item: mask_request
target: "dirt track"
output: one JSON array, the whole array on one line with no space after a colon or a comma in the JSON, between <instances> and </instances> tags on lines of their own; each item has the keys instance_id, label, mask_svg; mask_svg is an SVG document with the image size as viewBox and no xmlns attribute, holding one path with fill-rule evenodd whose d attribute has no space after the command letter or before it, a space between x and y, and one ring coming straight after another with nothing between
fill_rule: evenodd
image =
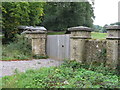
<instances>
[{"instance_id":1,"label":"dirt track","mask_svg":"<svg viewBox=\"0 0 120 90\"><path fill-rule=\"evenodd\" d=\"M16 70L20 72L24 72L29 69L38 69L42 67L59 66L57 65L59 65L63 62L62 61L58 61L50 59L40 59L36 60L24 61L0 61L0 67L1 65L0 71L2 71L2 74L1 72L0 77L6 76L9 75L15 74L15 72Z\"/></svg>"}]
</instances>

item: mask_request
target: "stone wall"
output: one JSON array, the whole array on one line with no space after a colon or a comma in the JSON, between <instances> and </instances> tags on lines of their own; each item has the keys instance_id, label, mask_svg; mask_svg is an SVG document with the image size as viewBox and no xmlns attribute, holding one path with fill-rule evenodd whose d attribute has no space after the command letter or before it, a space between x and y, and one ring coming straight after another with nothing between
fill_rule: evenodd
<instances>
[{"instance_id":1,"label":"stone wall","mask_svg":"<svg viewBox=\"0 0 120 90\"><path fill-rule=\"evenodd\" d=\"M110 26L107 28L108 32L107 31L108 35L107 38L104 40L99 40L91 39L91 33L92 29L87 27L79 26L77 27L72 27L67 30L71 32L70 39L70 60L75 60L82 63L89 63L87 64L94 63L104 63L106 66L114 68L114 69L120 67L120 26ZM44 31L27 31L26 36L26 37L31 39L32 49L33 54L38 55L45 56L46 54L46 32Z\"/></svg>"},{"instance_id":2,"label":"stone wall","mask_svg":"<svg viewBox=\"0 0 120 90\"><path fill-rule=\"evenodd\" d=\"M86 64L95 63L100 63L100 64L102 63L108 67L110 67L114 69L116 68L120 68L120 26L110 26L107 28L108 32L107 31L108 35L107 38L104 40L97 40L91 39L91 31L93 30L87 27L80 26L78 27L73 27L68 29L68 31L71 31L71 35L70 42L71 40L70 47L71 56L70 58L71 60L75 60L82 63L88 63Z\"/></svg>"},{"instance_id":3,"label":"stone wall","mask_svg":"<svg viewBox=\"0 0 120 90\"><path fill-rule=\"evenodd\" d=\"M74 40L71 40L71 53L70 57L71 55L71 60L77 60L78 62L87 63L88 63L88 64L92 62L95 63L105 63L107 58L106 59L107 42L106 40L101 40L87 39L78 39L80 40L76 39L72 39Z\"/></svg>"},{"instance_id":4,"label":"stone wall","mask_svg":"<svg viewBox=\"0 0 120 90\"><path fill-rule=\"evenodd\" d=\"M94 40L90 39L92 40L86 40L85 47L85 59L86 61L84 62L88 63L92 63L90 62L97 63L105 63L106 61L106 40Z\"/></svg>"}]
</instances>

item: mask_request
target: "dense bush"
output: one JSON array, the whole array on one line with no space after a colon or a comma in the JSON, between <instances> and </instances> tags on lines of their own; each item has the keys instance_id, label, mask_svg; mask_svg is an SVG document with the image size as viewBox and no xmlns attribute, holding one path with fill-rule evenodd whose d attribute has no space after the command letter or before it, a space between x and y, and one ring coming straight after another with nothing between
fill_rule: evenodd
<instances>
[{"instance_id":1,"label":"dense bush","mask_svg":"<svg viewBox=\"0 0 120 90\"><path fill-rule=\"evenodd\" d=\"M23 37L25 36L20 35L22 36L18 35L17 35L14 42L12 42L6 45L3 45L2 52L2 60L6 60L21 59L30 59L32 56L32 51L30 50L32 50L31 47L30 41L26 38Z\"/></svg>"},{"instance_id":2,"label":"dense bush","mask_svg":"<svg viewBox=\"0 0 120 90\"><path fill-rule=\"evenodd\" d=\"M109 70L107 69L103 71L102 71L100 70L105 68L101 66L100 65L98 69L93 71L90 69L86 69L90 67L88 66L82 65L78 63L75 61L69 61L71 62L67 62L62 65L58 67L42 68L38 70L29 70L24 73L17 73L16 75L10 76L6 76L2 78L3 82L3 87L10 88L120 88L119 77L120 79L120 77L115 74L116 73L109 72ZM96 72L99 71L100 71L102 72ZM106 71L106 73L103 72Z\"/></svg>"},{"instance_id":3,"label":"dense bush","mask_svg":"<svg viewBox=\"0 0 120 90\"><path fill-rule=\"evenodd\" d=\"M2 22L2 31L4 35L4 41L8 42L13 41L13 37L14 38L16 34L20 33L20 30L17 29L18 26L21 25L35 26L40 23L41 23L42 18L43 14L44 14L43 9L45 3L43 2L2 2L1 13L2 11L2 19L0 19L0 22Z\"/></svg>"}]
</instances>

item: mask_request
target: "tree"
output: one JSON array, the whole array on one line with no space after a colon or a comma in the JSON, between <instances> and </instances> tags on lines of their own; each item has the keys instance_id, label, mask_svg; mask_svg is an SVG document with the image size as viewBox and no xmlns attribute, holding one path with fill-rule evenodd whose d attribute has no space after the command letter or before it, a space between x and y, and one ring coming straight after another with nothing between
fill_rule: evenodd
<instances>
[{"instance_id":1,"label":"tree","mask_svg":"<svg viewBox=\"0 0 120 90\"><path fill-rule=\"evenodd\" d=\"M2 28L5 38L5 40L12 40L15 35L15 34L19 32L17 28L20 25L32 25L34 26L40 23L41 21L41 17L43 14L43 10L44 2L3 2L2 5L2 17L3 15L2 19L3 25L2 23Z\"/></svg>"},{"instance_id":2,"label":"tree","mask_svg":"<svg viewBox=\"0 0 120 90\"><path fill-rule=\"evenodd\" d=\"M117 23L112 23L109 25L120 25L120 22L115 22Z\"/></svg>"},{"instance_id":3,"label":"tree","mask_svg":"<svg viewBox=\"0 0 120 90\"><path fill-rule=\"evenodd\" d=\"M103 33L107 33L106 27L109 25L105 24L103 27L102 31Z\"/></svg>"},{"instance_id":4,"label":"tree","mask_svg":"<svg viewBox=\"0 0 120 90\"><path fill-rule=\"evenodd\" d=\"M75 26L81 26L79 25L85 26L92 27L93 23L94 14L93 12L93 8L91 4L88 3L90 2L58 2L60 3L56 2L48 2L45 7L44 10L45 15L43 21L42 25L43 24L48 30L65 30L70 27Z\"/></svg>"},{"instance_id":5,"label":"tree","mask_svg":"<svg viewBox=\"0 0 120 90\"><path fill-rule=\"evenodd\" d=\"M30 22L29 20L29 25L34 26L35 26L41 23L42 21L41 22L42 18L42 17L44 14L43 10L45 10L43 8L45 3L43 2L38 2L40 3L36 2L29 3L30 5L30 11L29 16Z\"/></svg>"},{"instance_id":6,"label":"tree","mask_svg":"<svg viewBox=\"0 0 120 90\"><path fill-rule=\"evenodd\" d=\"M94 32L102 32L103 28L102 26L97 25L93 25Z\"/></svg>"}]
</instances>

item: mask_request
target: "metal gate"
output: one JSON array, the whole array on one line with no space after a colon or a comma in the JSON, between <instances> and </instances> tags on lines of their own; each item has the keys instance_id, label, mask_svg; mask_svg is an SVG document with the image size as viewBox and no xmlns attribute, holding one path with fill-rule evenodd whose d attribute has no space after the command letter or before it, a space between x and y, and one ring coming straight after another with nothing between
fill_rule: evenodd
<instances>
[{"instance_id":1,"label":"metal gate","mask_svg":"<svg viewBox=\"0 0 120 90\"><path fill-rule=\"evenodd\" d=\"M68 59L70 58L70 35L48 35L47 38L47 48L46 46L47 50L47 55L51 58L59 60Z\"/></svg>"}]
</instances>

